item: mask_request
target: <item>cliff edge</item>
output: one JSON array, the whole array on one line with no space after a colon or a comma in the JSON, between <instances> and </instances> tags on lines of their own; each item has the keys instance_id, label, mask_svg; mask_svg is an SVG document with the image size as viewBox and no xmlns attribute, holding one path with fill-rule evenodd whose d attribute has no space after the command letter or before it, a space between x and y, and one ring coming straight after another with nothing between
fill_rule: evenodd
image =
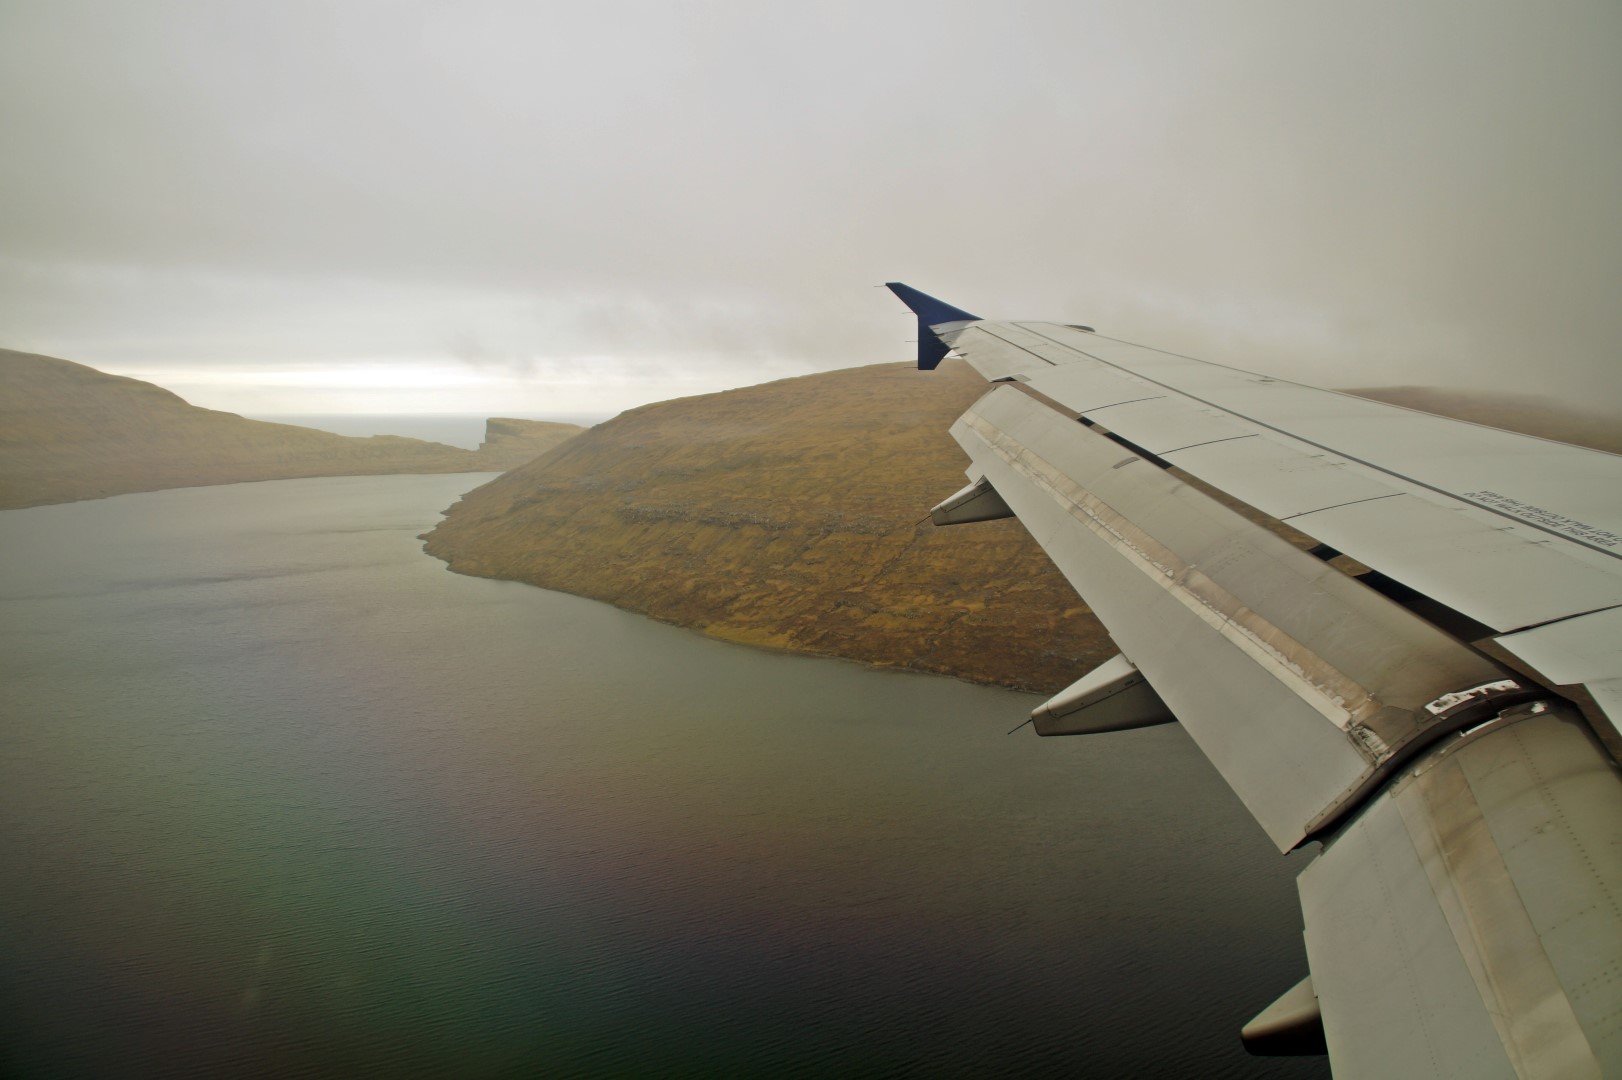
<instances>
[{"instance_id":1,"label":"cliff edge","mask_svg":"<svg viewBox=\"0 0 1622 1080\"><path fill-rule=\"evenodd\" d=\"M500 417L487 419L485 435L476 453L492 469L503 471L519 466L548 451L586 430L581 426L567 423Z\"/></svg>"}]
</instances>

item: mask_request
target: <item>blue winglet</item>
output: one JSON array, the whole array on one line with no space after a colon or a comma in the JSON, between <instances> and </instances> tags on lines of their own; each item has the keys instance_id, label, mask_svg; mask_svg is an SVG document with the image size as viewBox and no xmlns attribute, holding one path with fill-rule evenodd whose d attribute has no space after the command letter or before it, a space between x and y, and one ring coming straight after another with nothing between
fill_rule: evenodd
<instances>
[{"instance_id":1,"label":"blue winglet","mask_svg":"<svg viewBox=\"0 0 1622 1080\"><path fill-rule=\"evenodd\" d=\"M948 346L935 337L930 328L937 324L960 321L978 321L979 317L898 282L890 282L885 285L918 317L918 368L924 370L935 369L948 351Z\"/></svg>"}]
</instances>

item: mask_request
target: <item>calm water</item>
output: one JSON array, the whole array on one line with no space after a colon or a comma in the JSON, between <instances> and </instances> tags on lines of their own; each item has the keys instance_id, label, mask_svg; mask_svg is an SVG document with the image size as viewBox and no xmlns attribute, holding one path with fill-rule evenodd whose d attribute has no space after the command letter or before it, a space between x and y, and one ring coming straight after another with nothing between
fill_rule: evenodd
<instances>
[{"instance_id":1,"label":"calm water","mask_svg":"<svg viewBox=\"0 0 1622 1080\"><path fill-rule=\"evenodd\" d=\"M1321 1060L1262 1062L1237 1049L1237 1027L1305 971L1292 874L1178 728L1060 741L1004 735L1033 705L1029 696L726 645L573 597L447 573L415 540L477 475L303 480L171 491L0 514L0 1072L18 1076L1324 1076Z\"/></svg>"},{"instance_id":2,"label":"calm water","mask_svg":"<svg viewBox=\"0 0 1622 1080\"><path fill-rule=\"evenodd\" d=\"M487 417L481 414L256 414L250 418L314 428L350 436L399 435L477 450L483 439ZM590 426L609 418L600 414L559 414L544 415L521 414L519 418L546 420Z\"/></svg>"}]
</instances>

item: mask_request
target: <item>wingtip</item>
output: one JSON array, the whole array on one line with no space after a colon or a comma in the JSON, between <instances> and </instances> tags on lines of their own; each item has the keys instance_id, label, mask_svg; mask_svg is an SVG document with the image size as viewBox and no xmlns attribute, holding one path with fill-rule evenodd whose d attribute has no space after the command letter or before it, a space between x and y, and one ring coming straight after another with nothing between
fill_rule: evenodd
<instances>
[{"instance_id":1,"label":"wingtip","mask_svg":"<svg viewBox=\"0 0 1622 1080\"><path fill-rule=\"evenodd\" d=\"M899 282L885 282L886 286L911 310L919 317L921 324L926 326L955 321L978 321L980 317Z\"/></svg>"},{"instance_id":2,"label":"wingtip","mask_svg":"<svg viewBox=\"0 0 1622 1080\"><path fill-rule=\"evenodd\" d=\"M886 286L917 316L919 327L917 366L923 370L933 370L946 355L948 348L932 332L932 327L944 323L967 321L978 321L979 317L899 282L886 282Z\"/></svg>"}]
</instances>

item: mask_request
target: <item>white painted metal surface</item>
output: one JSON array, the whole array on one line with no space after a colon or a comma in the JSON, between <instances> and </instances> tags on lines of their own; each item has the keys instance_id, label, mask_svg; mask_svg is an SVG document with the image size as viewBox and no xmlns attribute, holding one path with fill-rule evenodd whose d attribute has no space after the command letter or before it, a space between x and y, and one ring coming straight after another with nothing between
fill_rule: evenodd
<instances>
[{"instance_id":1,"label":"white painted metal surface","mask_svg":"<svg viewBox=\"0 0 1622 1080\"><path fill-rule=\"evenodd\" d=\"M1527 711L1454 743L1402 776L1299 877L1309 957L1336 1076L1585 1077L1622 1076L1622 994L1619 990L1618 947L1622 940L1622 792L1614 768L1573 713Z\"/></svg>"},{"instance_id":2,"label":"white painted metal surface","mask_svg":"<svg viewBox=\"0 0 1622 1080\"><path fill-rule=\"evenodd\" d=\"M1614 607L1496 639L1499 644L1558 685L1580 684L1604 678L1622 669L1622 607Z\"/></svg>"},{"instance_id":3,"label":"white painted metal surface","mask_svg":"<svg viewBox=\"0 0 1622 1080\"><path fill-rule=\"evenodd\" d=\"M1435 497L1407 493L1393 498L1328 508L1288 519L1288 523L1387 573L1420 592L1498 631L1538 625L1622 601L1622 574L1592 561L1608 558L1557 543L1522 526L1490 522L1468 507L1442 505ZM1393 549L1400 536L1401 550Z\"/></svg>"},{"instance_id":4,"label":"white painted metal surface","mask_svg":"<svg viewBox=\"0 0 1622 1080\"><path fill-rule=\"evenodd\" d=\"M1609 747L1613 757L1622 762L1622 675L1622 607L1598 611L1494 639L1494 643L1519 666L1534 672L1553 685L1575 691L1574 696L1601 740Z\"/></svg>"},{"instance_id":5,"label":"white painted metal surface","mask_svg":"<svg viewBox=\"0 0 1622 1080\"><path fill-rule=\"evenodd\" d=\"M1501 635L1499 643L1549 685L1593 684L1589 712L1611 747L1622 748L1609 685L1622 678L1621 631L1591 613L1622 606L1622 457L1464 423L1171 354L1053 323L955 323L950 336L961 354L992 377L1010 377L1176 467L1281 520ZM1577 680L1569 671L1579 640L1597 633L1605 642ZM1538 667L1557 654L1566 657L1559 672Z\"/></svg>"},{"instance_id":6,"label":"white painted metal surface","mask_svg":"<svg viewBox=\"0 0 1622 1080\"><path fill-rule=\"evenodd\" d=\"M1176 718L1134 664L1124 655L1117 654L1032 711L1031 717L1038 734L1045 736L1092 734L1125 730L1174 722Z\"/></svg>"},{"instance_id":7,"label":"white painted metal surface","mask_svg":"<svg viewBox=\"0 0 1622 1080\"><path fill-rule=\"evenodd\" d=\"M1028 386L1210 483L1493 629L1507 632L1622 602L1622 458L1451 420L1196 361L1050 323L972 323L956 334L956 349L979 368L1021 375Z\"/></svg>"},{"instance_id":8,"label":"white painted metal surface","mask_svg":"<svg viewBox=\"0 0 1622 1080\"><path fill-rule=\"evenodd\" d=\"M1001 387L980 400L953 428L954 437L1089 604L1282 850L1294 846L1384 764L1425 733L1435 719L1423 707L1443 694L1502 678L1505 672L1424 622L1122 447L1075 424L1017 390Z\"/></svg>"},{"instance_id":9,"label":"white painted metal surface","mask_svg":"<svg viewBox=\"0 0 1622 1080\"><path fill-rule=\"evenodd\" d=\"M1013 512L983 477L977 477L969 484L931 509L930 517L935 525L940 526L1001 519L1013 516Z\"/></svg>"}]
</instances>

